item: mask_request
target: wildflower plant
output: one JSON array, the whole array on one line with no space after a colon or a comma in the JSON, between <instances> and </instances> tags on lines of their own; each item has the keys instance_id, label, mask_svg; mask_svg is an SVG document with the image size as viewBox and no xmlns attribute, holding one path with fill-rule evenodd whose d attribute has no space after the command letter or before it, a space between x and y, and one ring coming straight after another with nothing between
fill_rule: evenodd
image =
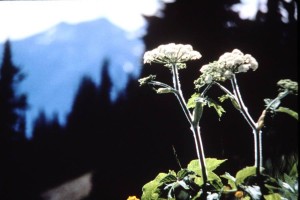
<instances>
[{"instance_id":1,"label":"wildflower plant","mask_svg":"<svg viewBox=\"0 0 300 200\"><path fill-rule=\"evenodd\" d=\"M179 70L187 68L186 62L199 59L203 56L197 51L193 50L192 46L172 43L169 44L161 45L151 51L147 51L144 55L144 64L149 64L156 63L161 64L170 70L172 77L173 85L169 85L160 81L156 81L156 75L150 75L147 77L139 79L140 85L148 85L155 89L158 94L173 93L176 97L182 109L189 124L194 140L197 155L197 159L191 161L186 168L183 168L177 173L171 170L167 173L159 173L157 177L153 180L144 185L141 200L172 199L185 200L189 199L194 200L198 199L213 200L218 200L233 193L235 199L250 199L254 200L267 199L285 199L285 196L296 198L299 196L295 195L297 183L294 178L286 176L290 185L284 181L275 179L263 172L262 129L265 125L265 115L282 112L286 113L298 120L298 113L290 109L280 106L282 99L288 95L298 95L298 83L288 79L278 80L279 92L276 98L272 99L265 99L265 108L262 112L261 116L255 121L249 112L243 100L239 87L237 79L238 74L248 72L249 70L254 71L258 69L258 63L252 55L244 53L237 49L227 52L220 56L218 60L204 65L200 69L201 75L194 81L195 87L195 92L187 102L181 89ZM241 114L252 131L254 142L254 165L246 167L238 171L235 177L227 173L220 176L214 173L214 170L227 160L219 160L215 158L206 158L205 156L199 123L203 113L203 106L214 107L220 118L225 111L218 103L207 96L208 92L213 85L219 88L225 93L218 99L221 103L227 99L231 101L233 105ZM231 88L225 87L223 83L227 81L231 83ZM298 176L294 168L293 177ZM227 181L227 183L223 183L222 179ZM287 187L290 192L286 192Z\"/></svg>"}]
</instances>

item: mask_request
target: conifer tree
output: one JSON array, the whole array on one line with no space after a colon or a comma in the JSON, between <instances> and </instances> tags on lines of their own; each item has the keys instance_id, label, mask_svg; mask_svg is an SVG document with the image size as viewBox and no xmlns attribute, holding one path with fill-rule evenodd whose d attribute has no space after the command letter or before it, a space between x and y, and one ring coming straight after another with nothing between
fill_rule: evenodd
<instances>
[{"instance_id":1,"label":"conifer tree","mask_svg":"<svg viewBox=\"0 0 300 200\"><path fill-rule=\"evenodd\" d=\"M25 113L27 106L26 94L19 94L17 90L18 89L18 85L24 78L24 74L20 72L20 68L14 65L12 61L11 46L9 40L7 40L4 45L4 50L2 62L0 69L0 139L4 141L16 140L25 139Z\"/></svg>"}]
</instances>

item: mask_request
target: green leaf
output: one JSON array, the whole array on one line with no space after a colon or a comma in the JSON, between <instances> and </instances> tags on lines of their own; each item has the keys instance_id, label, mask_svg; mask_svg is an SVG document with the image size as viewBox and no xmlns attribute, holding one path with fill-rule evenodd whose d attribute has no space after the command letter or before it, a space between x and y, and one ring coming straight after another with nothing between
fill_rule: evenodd
<instances>
[{"instance_id":1,"label":"green leaf","mask_svg":"<svg viewBox=\"0 0 300 200\"><path fill-rule=\"evenodd\" d=\"M190 161L191 162L187 165L187 169L196 173L197 175L202 176L202 172L201 172L198 159L197 159Z\"/></svg>"},{"instance_id":2,"label":"green leaf","mask_svg":"<svg viewBox=\"0 0 300 200\"><path fill-rule=\"evenodd\" d=\"M193 171L190 171L186 169L184 169L180 170L177 174L177 178L179 179L182 179L187 176L191 174L195 174L194 173Z\"/></svg>"},{"instance_id":3,"label":"green leaf","mask_svg":"<svg viewBox=\"0 0 300 200\"><path fill-rule=\"evenodd\" d=\"M232 104L233 104L233 105L237 110L241 110L241 108L239 104L234 97L229 95L230 94L224 94L226 95L221 95L223 96L219 97L219 100L221 103L228 99L230 99Z\"/></svg>"},{"instance_id":4,"label":"green leaf","mask_svg":"<svg viewBox=\"0 0 300 200\"><path fill-rule=\"evenodd\" d=\"M221 103L222 103L226 100L230 98L230 95L226 94L224 95L223 95L219 97L218 98Z\"/></svg>"},{"instance_id":5,"label":"green leaf","mask_svg":"<svg viewBox=\"0 0 300 200\"><path fill-rule=\"evenodd\" d=\"M203 178L198 176L195 176L194 181L194 183L201 187L203 184Z\"/></svg>"},{"instance_id":6,"label":"green leaf","mask_svg":"<svg viewBox=\"0 0 300 200\"><path fill-rule=\"evenodd\" d=\"M177 180L176 176L172 175L173 174L169 174L166 176L161 180L160 179L160 183L166 183L167 184L172 183L177 181Z\"/></svg>"},{"instance_id":7,"label":"green leaf","mask_svg":"<svg viewBox=\"0 0 300 200\"><path fill-rule=\"evenodd\" d=\"M205 159L206 169L208 172L211 171L215 170L215 169L220 166L219 165L226 161L228 159L220 160L219 160L215 158L207 158ZM193 160L188 164L187 169L196 173L197 175L202 176L202 172L201 172L198 159L194 159L196 160Z\"/></svg>"},{"instance_id":8,"label":"green leaf","mask_svg":"<svg viewBox=\"0 0 300 200\"><path fill-rule=\"evenodd\" d=\"M274 193L274 191L278 191L280 188L280 187L267 184L265 184L265 187L272 193Z\"/></svg>"},{"instance_id":9,"label":"green leaf","mask_svg":"<svg viewBox=\"0 0 300 200\"><path fill-rule=\"evenodd\" d=\"M191 200L199 200L202 192L203 191L199 191L194 197L193 196Z\"/></svg>"},{"instance_id":10,"label":"green leaf","mask_svg":"<svg viewBox=\"0 0 300 200\"><path fill-rule=\"evenodd\" d=\"M222 114L226 112L223 108L222 106L217 103L213 99L207 98L208 105L209 107L213 107L216 111L219 117L220 119L222 115Z\"/></svg>"},{"instance_id":11,"label":"green leaf","mask_svg":"<svg viewBox=\"0 0 300 200\"><path fill-rule=\"evenodd\" d=\"M282 200L281 196L279 195L281 194L276 193L272 193L274 194L264 195L265 200Z\"/></svg>"},{"instance_id":12,"label":"green leaf","mask_svg":"<svg viewBox=\"0 0 300 200\"><path fill-rule=\"evenodd\" d=\"M198 93L194 93L188 101L187 103L187 107L188 109L193 108L196 106L196 98L197 98L201 95Z\"/></svg>"},{"instance_id":13,"label":"green leaf","mask_svg":"<svg viewBox=\"0 0 300 200\"><path fill-rule=\"evenodd\" d=\"M224 163L227 159L220 160L215 158L206 158L206 167L207 171L212 171L219 167L222 163Z\"/></svg>"},{"instance_id":14,"label":"green leaf","mask_svg":"<svg viewBox=\"0 0 300 200\"><path fill-rule=\"evenodd\" d=\"M294 163L289 173L289 176L294 177L296 177L297 179L298 175L298 172L297 163Z\"/></svg>"},{"instance_id":15,"label":"green leaf","mask_svg":"<svg viewBox=\"0 0 300 200\"><path fill-rule=\"evenodd\" d=\"M219 176L228 180L228 185L233 189L237 189L235 181L237 180L231 175L227 172L224 173L226 174Z\"/></svg>"},{"instance_id":16,"label":"green leaf","mask_svg":"<svg viewBox=\"0 0 300 200\"><path fill-rule=\"evenodd\" d=\"M218 175L211 171L208 171L208 178L209 184L210 182L212 186L213 184L214 188L216 188L218 190L220 190L223 186L222 180L221 179Z\"/></svg>"},{"instance_id":17,"label":"green leaf","mask_svg":"<svg viewBox=\"0 0 300 200\"><path fill-rule=\"evenodd\" d=\"M159 173L154 180L151 181L145 184L142 188L143 193L141 199L144 200L158 200L159 196L159 190L156 189L162 184L159 182L169 174L163 173Z\"/></svg>"},{"instance_id":18,"label":"green leaf","mask_svg":"<svg viewBox=\"0 0 300 200\"><path fill-rule=\"evenodd\" d=\"M278 107L280 108L276 109L276 112L280 112L285 113L289 115L297 120L298 120L298 113L297 112L285 107Z\"/></svg>"},{"instance_id":19,"label":"green leaf","mask_svg":"<svg viewBox=\"0 0 300 200\"><path fill-rule=\"evenodd\" d=\"M248 167L244 168L237 172L236 177L236 184L238 185L244 182L244 180L248 177L252 176L256 174L256 167L252 166L250 167Z\"/></svg>"}]
</instances>

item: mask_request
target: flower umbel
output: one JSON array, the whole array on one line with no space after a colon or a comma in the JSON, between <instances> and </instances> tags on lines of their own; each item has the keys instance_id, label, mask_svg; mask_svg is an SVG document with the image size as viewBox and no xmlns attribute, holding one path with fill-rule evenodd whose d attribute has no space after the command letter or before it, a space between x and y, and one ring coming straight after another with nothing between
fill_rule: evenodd
<instances>
[{"instance_id":1,"label":"flower umbel","mask_svg":"<svg viewBox=\"0 0 300 200\"><path fill-rule=\"evenodd\" d=\"M293 81L289 79L283 79L279 81L278 80L277 84L280 88L280 92L282 90L287 90L291 93L297 95L298 95L298 83Z\"/></svg>"},{"instance_id":2,"label":"flower umbel","mask_svg":"<svg viewBox=\"0 0 300 200\"><path fill-rule=\"evenodd\" d=\"M186 62L190 60L200 59L201 58L201 54L197 51L193 50L192 46L190 45L177 44L173 43L170 43L165 45L161 45L154 49L150 51L147 51L144 55L144 63L150 63L148 64L154 63L158 63L165 64L165 66L171 68L172 64L174 64L179 68L177 69L182 69L186 67L185 61Z\"/></svg>"},{"instance_id":3,"label":"flower umbel","mask_svg":"<svg viewBox=\"0 0 300 200\"><path fill-rule=\"evenodd\" d=\"M195 82L196 88L200 88L206 84L210 84L211 82L216 81L222 82L228 80L226 79L231 79L234 74L242 72L247 72L250 68L254 71L258 68L258 64L255 58L253 57L249 54L243 54L240 50L236 49L235 49L231 52L227 52L220 56L218 60L208 64L202 66L200 70L202 74Z\"/></svg>"}]
</instances>

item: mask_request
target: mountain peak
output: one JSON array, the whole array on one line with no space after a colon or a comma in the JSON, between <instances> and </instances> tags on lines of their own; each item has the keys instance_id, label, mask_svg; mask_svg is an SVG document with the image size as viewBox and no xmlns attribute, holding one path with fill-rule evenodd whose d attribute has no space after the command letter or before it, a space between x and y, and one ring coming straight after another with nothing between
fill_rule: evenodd
<instances>
[{"instance_id":1,"label":"mountain peak","mask_svg":"<svg viewBox=\"0 0 300 200\"><path fill-rule=\"evenodd\" d=\"M45 31L30 37L21 40L11 41L12 47L13 62L23 70L27 75L26 79L20 84L20 90L28 95L28 102L30 106L27 117L28 137L31 136L32 123L38 115L40 110L44 110L47 116L51 116L57 112L61 123L65 123L65 117L70 111L76 91L83 76L89 76L96 84L100 84L101 80L101 64L105 58L110 61L109 74L113 84L113 88L111 92L111 98L116 99L119 93L126 88L129 76L134 77L138 77L140 73L141 58L144 51L144 44L141 38L136 37L134 38L129 37L127 32L114 25L104 18L75 24L61 23ZM3 44L0 44L0 54L2 57Z\"/></svg>"}]
</instances>

